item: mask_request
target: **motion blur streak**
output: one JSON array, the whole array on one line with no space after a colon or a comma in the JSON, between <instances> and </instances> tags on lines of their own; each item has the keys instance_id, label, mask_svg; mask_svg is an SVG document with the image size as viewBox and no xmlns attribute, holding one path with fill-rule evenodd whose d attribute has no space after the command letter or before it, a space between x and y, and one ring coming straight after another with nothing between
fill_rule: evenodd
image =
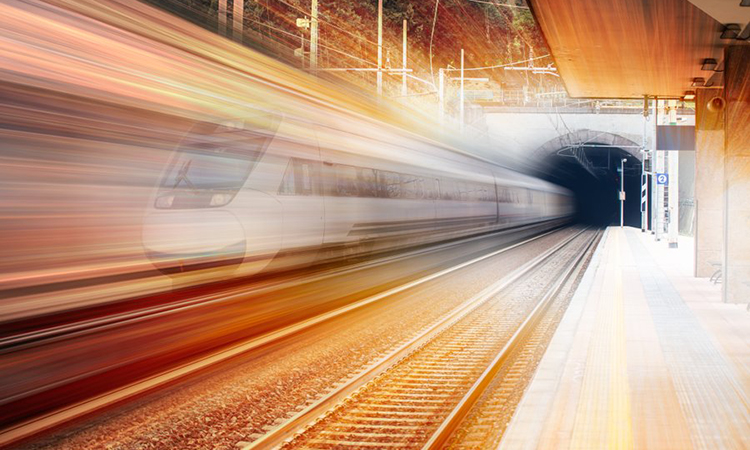
<instances>
[{"instance_id":1,"label":"motion blur streak","mask_svg":"<svg viewBox=\"0 0 750 450\"><path fill-rule=\"evenodd\" d=\"M271 103L277 112L299 116L329 114L342 107L375 117L379 110L342 92L318 85L310 77L160 11L134 1L0 1L0 178L0 297L0 318L7 319L168 287L168 279L155 276L141 246L142 214L170 154L197 120L215 122L247 116L248 108L261 108ZM141 283L110 283L92 291L74 280L120 281L124 273L140 277ZM41 285L74 288L50 297ZM299 137L311 132L299 129ZM278 87L292 84L295 90Z\"/></svg>"},{"instance_id":2,"label":"motion blur streak","mask_svg":"<svg viewBox=\"0 0 750 450\"><path fill-rule=\"evenodd\" d=\"M169 369L182 362L341 305L432 268L419 266L339 276L336 281L312 281L296 276L313 263L342 260L495 231L542 231L567 221L572 212L570 192L454 148L435 137L434 124L388 104L314 78L158 10L131 0L51 0L0 2L0 324L0 423L18 423ZM264 282L273 289L249 293ZM263 273L252 281L242 276Z\"/></svg>"}]
</instances>

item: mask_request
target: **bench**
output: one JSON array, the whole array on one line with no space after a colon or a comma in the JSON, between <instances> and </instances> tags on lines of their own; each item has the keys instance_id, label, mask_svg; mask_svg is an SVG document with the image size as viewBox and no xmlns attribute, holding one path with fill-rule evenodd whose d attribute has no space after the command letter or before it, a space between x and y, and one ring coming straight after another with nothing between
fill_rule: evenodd
<instances>
[{"instance_id":1,"label":"bench","mask_svg":"<svg viewBox=\"0 0 750 450\"><path fill-rule=\"evenodd\" d=\"M714 272L711 276L709 280L711 282L714 284L720 283L721 282L722 274L722 263L719 261L708 261L708 265L709 264L713 267L715 271Z\"/></svg>"}]
</instances>

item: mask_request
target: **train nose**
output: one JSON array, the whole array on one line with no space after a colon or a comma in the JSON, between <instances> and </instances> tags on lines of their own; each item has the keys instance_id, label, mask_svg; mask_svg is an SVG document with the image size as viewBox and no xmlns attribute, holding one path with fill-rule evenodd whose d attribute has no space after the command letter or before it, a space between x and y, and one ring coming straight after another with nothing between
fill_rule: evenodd
<instances>
[{"instance_id":1,"label":"train nose","mask_svg":"<svg viewBox=\"0 0 750 450\"><path fill-rule=\"evenodd\" d=\"M143 245L147 255L157 269L166 274L171 275L196 270L215 268L230 270L236 269L243 261L246 251L246 242L244 228L234 215L225 211L203 211L199 213L172 211L149 214L144 220L143 233Z\"/></svg>"}]
</instances>

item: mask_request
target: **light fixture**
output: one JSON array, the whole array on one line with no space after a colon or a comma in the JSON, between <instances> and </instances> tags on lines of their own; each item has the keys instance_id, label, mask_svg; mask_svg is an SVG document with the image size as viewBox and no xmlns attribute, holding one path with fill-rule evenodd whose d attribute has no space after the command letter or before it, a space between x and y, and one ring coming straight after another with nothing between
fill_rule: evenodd
<instances>
[{"instance_id":1,"label":"light fixture","mask_svg":"<svg viewBox=\"0 0 750 450\"><path fill-rule=\"evenodd\" d=\"M739 24L726 24L724 27L720 36L721 39L733 39L737 38L741 31Z\"/></svg>"},{"instance_id":2,"label":"light fixture","mask_svg":"<svg viewBox=\"0 0 750 450\"><path fill-rule=\"evenodd\" d=\"M705 82L705 79L702 77L697 77L693 79L691 86L693 87L697 87L704 86Z\"/></svg>"},{"instance_id":3,"label":"light fixture","mask_svg":"<svg viewBox=\"0 0 750 450\"><path fill-rule=\"evenodd\" d=\"M750 0L741 0L740 2L740 6L746 7L750 7Z\"/></svg>"},{"instance_id":4,"label":"light fixture","mask_svg":"<svg viewBox=\"0 0 750 450\"><path fill-rule=\"evenodd\" d=\"M710 58L705 58L702 63L701 70L706 71L711 71L715 70L717 66L717 62L716 59Z\"/></svg>"},{"instance_id":5,"label":"light fixture","mask_svg":"<svg viewBox=\"0 0 750 450\"><path fill-rule=\"evenodd\" d=\"M695 91L690 90L685 92L683 99L684 97L684 100L693 100L695 97Z\"/></svg>"}]
</instances>

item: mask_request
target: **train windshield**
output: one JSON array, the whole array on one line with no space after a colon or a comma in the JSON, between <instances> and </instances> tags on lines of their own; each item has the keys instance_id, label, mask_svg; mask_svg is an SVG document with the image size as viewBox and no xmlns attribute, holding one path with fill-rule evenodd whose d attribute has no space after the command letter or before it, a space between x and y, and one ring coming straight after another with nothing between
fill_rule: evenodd
<instances>
[{"instance_id":1,"label":"train windshield","mask_svg":"<svg viewBox=\"0 0 750 450\"><path fill-rule=\"evenodd\" d=\"M188 208L222 206L230 201L243 185L259 160L272 136L267 127L251 129L243 123L218 124L202 123L195 126L182 142L162 180L156 204L156 208Z\"/></svg>"}]
</instances>

